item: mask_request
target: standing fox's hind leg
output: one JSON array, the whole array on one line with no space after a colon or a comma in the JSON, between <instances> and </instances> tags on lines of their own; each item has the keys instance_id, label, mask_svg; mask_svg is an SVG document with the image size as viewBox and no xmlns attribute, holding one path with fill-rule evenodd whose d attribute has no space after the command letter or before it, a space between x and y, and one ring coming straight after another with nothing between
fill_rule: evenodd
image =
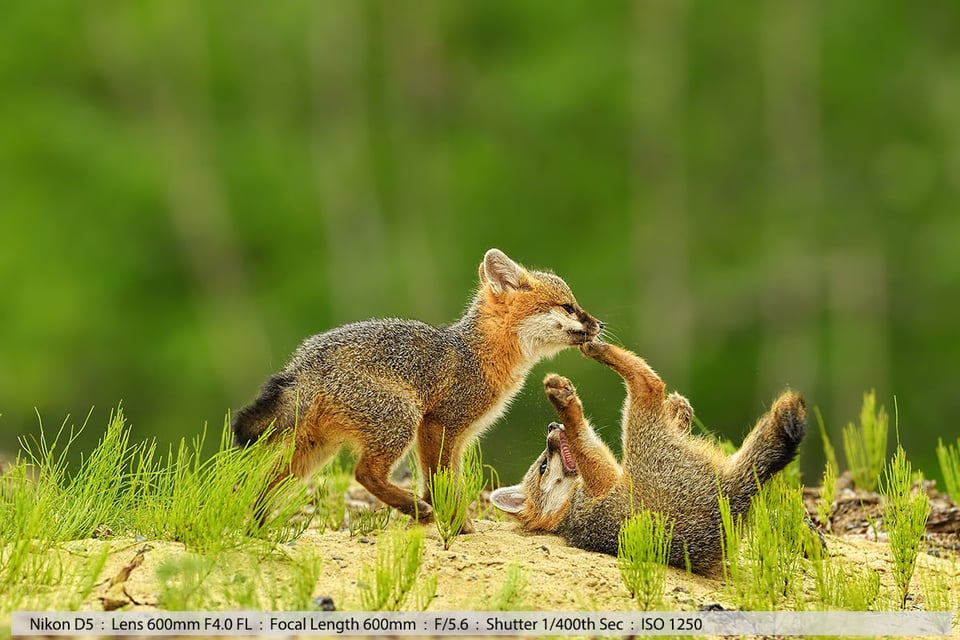
<instances>
[{"instance_id":1,"label":"standing fox's hind leg","mask_svg":"<svg viewBox=\"0 0 960 640\"><path fill-rule=\"evenodd\" d=\"M384 456L380 453L372 454L365 451L361 455L357 463L355 474L357 481L384 503L422 522L429 521L432 517L432 509L427 503L419 499L413 494L393 484L388 478L394 464L399 457Z\"/></svg>"},{"instance_id":2,"label":"standing fox's hind leg","mask_svg":"<svg viewBox=\"0 0 960 640\"><path fill-rule=\"evenodd\" d=\"M421 502L429 507L433 504L430 488L434 474L441 469L448 468L455 474L462 473L462 461L464 446L464 438L447 431L442 424L425 419L418 429L417 443L423 486L423 491ZM474 533L474 528L468 515L461 528L461 533Z\"/></svg>"}]
</instances>

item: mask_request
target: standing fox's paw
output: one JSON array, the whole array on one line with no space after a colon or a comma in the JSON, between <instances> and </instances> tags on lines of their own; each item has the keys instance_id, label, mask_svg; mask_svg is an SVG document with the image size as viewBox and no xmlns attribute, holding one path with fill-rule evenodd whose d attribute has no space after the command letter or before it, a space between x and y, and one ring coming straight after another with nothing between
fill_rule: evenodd
<instances>
[{"instance_id":1,"label":"standing fox's paw","mask_svg":"<svg viewBox=\"0 0 960 640\"><path fill-rule=\"evenodd\" d=\"M690 429L694 412L693 408L688 399L677 392L672 392L664 401L664 414L667 421L679 430L687 433Z\"/></svg>"}]
</instances>

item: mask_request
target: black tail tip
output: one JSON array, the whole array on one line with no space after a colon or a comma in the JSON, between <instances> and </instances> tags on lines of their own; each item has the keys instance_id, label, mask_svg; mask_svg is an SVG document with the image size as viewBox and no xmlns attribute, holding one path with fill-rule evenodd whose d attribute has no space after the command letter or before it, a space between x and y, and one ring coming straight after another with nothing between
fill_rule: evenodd
<instances>
[{"instance_id":1,"label":"black tail tip","mask_svg":"<svg viewBox=\"0 0 960 640\"><path fill-rule=\"evenodd\" d=\"M248 446L257 441L269 425L282 421L284 415L290 412L291 407L285 406L287 399L287 391L295 385L295 380L290 374L280 373L271 376L263 385L258 396L255 401L238 412L233 422L232 427L236 446Z\"/></svg>"},{"instance_id":2,"label":"black tail tip","mask_svg":"<svg viewBox=\"0 0 960 640\"><path fill-rule=\"evenodd\" d=\"M234 445L238 447L245 447L254 443L259 439L260 433L256 428L255 422L250 414L249 407L238 412L232 424L232 429L234 437Z\"/></svg>"}]
</instances>

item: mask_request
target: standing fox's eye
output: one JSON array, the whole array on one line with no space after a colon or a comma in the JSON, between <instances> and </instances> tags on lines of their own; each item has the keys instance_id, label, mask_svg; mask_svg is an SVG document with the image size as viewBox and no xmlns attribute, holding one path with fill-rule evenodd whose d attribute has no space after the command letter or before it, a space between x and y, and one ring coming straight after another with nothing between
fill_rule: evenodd
<instances>
[{"instance_id":1,"label":"standing fox's eye","mask_svg":"<svg viewBox=\"0 0 960 640\"><path fill-rule=\"evenodd\" d=\"M560 306L564 311L571 315L575 313L575 309L573 305L569 304L564 304Z\"/></svg>"},{"instance_id":2,"label":"standing fox's eye","mask_svg":"<svg viewBox=\"0 0 960 640\"><path fill-rule=\"evenodd\" d=\"M548 463L547 458L543 458L545 459L541 462L539 469L539 472L541 476L544 474L547 468Z\"/></svg>"}]
</instances>

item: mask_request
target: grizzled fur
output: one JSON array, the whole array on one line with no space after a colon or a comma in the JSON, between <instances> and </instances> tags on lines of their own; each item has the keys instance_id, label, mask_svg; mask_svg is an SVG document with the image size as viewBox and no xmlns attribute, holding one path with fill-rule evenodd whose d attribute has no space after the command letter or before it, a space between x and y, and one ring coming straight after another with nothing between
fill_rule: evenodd
<instances>
[{"instance_id":1,"label":"grizzled fur","mask_svg":"<svg viewBox=\"0 0 960 640\"><path fill-rule=\"evenodd\" d=\"M251 444L273 423L282 436L295 426L292 465L274 483L290 473L302 478L317 468L344 444L352 444L361 452L356 469L357 480L385 503L425 521L431 516L430 497L426 491L420 500L389 481L389 471L415 441L425 477L443 467L457 468L464 445L489 426L505 411L509 402L520 389L530 368L543 358L596 337L602 325L579 306L565 281L552 273L527 270L496 249L489 250L480 266L480 287L460 321L439 328L414 320L386 319L351 323L304 340L281 373L269 377L258 398L237 414L233 427L237 445Z\"/></svg>"},{"instance_id":2,"label":"grizzled fur","mask_svg":"<svg viewBox=\"0 0 960 640\"><path fill-rule=\"evenodd\" d=\"M807 427L803 400L790 390L782 394L749 434L738 452L729 457L707 440L691 436L688 432L693 413L688 401L676 393L664 398L664 383L642 359L627 350L595 341L580 346L582 353L610 367L624 378L628 393L624 408L622 465L618 465L609 449L599 440L584 417L581 403L570 381L557 375L546 376L544 389L565 425L551 425L547 449L528 471L520 485L498 489L491 498L496 506L517 516L525 527L556 532L575 547L616 555L622 522L640 507L665 514L674 524L670 563L683 568L687 554L693 571L708 573L721 558L718 489L730 498L732 513L745 513L758 486L793 460ZM564 447L576 463L575 471L563 463Z\"/></svg>"}]
</instances>

